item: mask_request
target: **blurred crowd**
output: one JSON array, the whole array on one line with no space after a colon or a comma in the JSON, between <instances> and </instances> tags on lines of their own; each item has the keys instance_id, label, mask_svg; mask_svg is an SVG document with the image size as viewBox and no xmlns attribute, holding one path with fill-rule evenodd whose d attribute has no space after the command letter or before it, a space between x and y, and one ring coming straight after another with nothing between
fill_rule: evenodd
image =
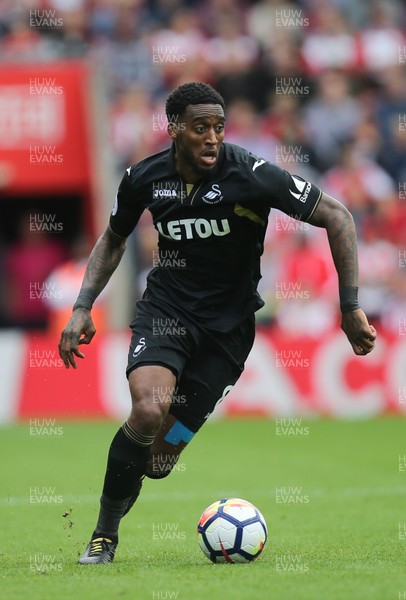
<instances>
[{"instance_id":1,"label":"blurred crowd","mask_svg":"<svg viewBox=\"0 0 406 600\"><path fill-rule=\"evenodd\" d=\"M398 332L399 322L406 319L406 4L400 0L256 0L52 0L24 1L0 0L0 61L48 61L66 57L83 58L103 75L110 114L110 138L118 175L131 164L168 146L164 113L165 98L176 85L188 81L204 81L212 84L224 97L227 105L226 140L240 145L290 171L308 179L345 204L354 215L359 241L361 303L372 320ZM258 316L264 322L274 322L285 329L318 336L337 322L337 280L324 232L274 212L267 232L260 290L268 303ZM130 249L137 255L139 295L144 285L144 275L151 265L157 237L146 214L137 230Z\"/></svg>"}]
</instances>

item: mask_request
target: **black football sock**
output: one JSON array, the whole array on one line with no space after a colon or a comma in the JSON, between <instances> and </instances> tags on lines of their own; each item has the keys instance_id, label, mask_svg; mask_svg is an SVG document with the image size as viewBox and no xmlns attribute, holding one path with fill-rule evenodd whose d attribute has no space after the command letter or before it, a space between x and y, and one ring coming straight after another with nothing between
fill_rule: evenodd
<instances>
[{"instance_id":1,"label":"black football sock","mask_svg":"<svg viewBox=\"0 0 406 600\"><path fill-rule=\"evenodd\" d=\"M108 537L114 541L118 540L118 530L121 519L130 509L139 495L150 452L150 448L156 436L146 436L135 431L125 422L113 439L110 447L102 495L100 499L100 511L93 537L103 536Z\"/></svg>"}]
</instances>

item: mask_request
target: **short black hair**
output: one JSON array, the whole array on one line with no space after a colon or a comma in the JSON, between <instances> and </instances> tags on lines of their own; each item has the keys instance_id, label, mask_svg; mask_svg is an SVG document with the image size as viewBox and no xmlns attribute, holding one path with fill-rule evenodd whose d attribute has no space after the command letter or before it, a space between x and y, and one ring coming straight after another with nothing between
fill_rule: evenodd
<instances>
[{"instance_id":1,"label":"short black hair","mask_svg":"<svg viewBox=\"0 0 406 600\"><path fill-rule=\"evenodd\" d=\"M183 115L188 105L205 104L219 104L225 110L225 102L221 95L209 84L198 82L191 82L180 85L171 92L166 101L165 109L167 118L169 122L178 120L181 115Z\"/></svg>"}]
</instances>

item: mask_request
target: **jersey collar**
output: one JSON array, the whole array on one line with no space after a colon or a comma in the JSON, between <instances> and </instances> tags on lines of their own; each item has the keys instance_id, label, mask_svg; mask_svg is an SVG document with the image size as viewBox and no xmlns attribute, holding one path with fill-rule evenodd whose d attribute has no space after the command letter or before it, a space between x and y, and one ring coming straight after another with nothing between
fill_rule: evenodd
<instances>
[{"instance_id":1,"label":"jersey collar","mask_svg":"<svg viewBox=\"0 0 406 600\"><path fill-rule=\"evenodd\" d=\"M174 175L178 174L175 164L175 144L173 141L170 147L167 160L167 164L169 175Z\"/></svg>"}]
</instances>

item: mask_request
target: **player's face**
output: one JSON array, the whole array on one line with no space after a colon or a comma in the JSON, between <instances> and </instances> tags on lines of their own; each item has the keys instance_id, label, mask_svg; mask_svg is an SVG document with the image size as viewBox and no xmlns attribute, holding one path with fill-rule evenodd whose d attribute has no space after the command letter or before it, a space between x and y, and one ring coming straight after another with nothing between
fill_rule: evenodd
<instances>
[{"instance_id":1,"label":"player's face","mask_svg":"<svg viewBox=\"0 0 406 600\"><path fill-rule=\"evenodd\" d=\"M186 179L192 182L199 180L215 168L218 160L220 148L224 138L224 111L220 105L212 104L201 104L197 105L189 105L179 122L169 133L175 142L176 150L176 164L178 169Z\"/></svg>"}]
</instances>

